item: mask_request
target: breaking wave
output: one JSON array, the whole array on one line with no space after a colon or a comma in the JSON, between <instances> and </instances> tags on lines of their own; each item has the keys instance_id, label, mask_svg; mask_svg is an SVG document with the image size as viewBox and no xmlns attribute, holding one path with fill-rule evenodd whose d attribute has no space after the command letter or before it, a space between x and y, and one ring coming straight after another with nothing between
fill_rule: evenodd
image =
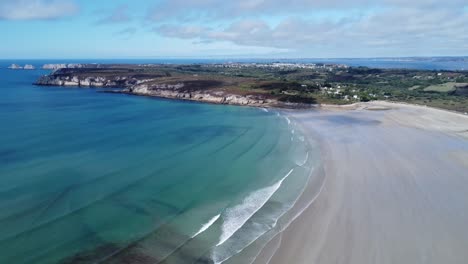
<instances>
[{"instance_id":1,"label":"breaking wave","mask_svg":"<svg viewBox=\"0 0 468 264\"><path fill-rule=\"evenodd\" d=\"M227 208L223 214L222 234L221 234L219 242L216 246L220 246L227 240L239 229L247 222L249 218L257 212L270 198L278 189L281 185L284 180L292 173L294 169L291 169L283 178L274 184L270 186L260 189L252 193L244 199L242 203L231 208Z\"/></svg>"},{"instance_id":2,"label":"breaking wave","mask_svg":"<svg viewBox=\"0 0 468 264\"><path fill-rule=\"evenodd\" d=\"M212 218L200 228L200 230L195 233L192 237L193 238L197 236L205 231L218 220L221 215L220 213Z\"/></svg>"}]
</instances>

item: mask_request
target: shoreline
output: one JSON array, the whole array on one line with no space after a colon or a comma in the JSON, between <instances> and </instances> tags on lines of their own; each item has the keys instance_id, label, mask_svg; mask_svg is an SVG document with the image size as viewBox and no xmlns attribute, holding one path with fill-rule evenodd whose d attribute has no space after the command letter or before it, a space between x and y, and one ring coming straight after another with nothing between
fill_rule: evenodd
<instances>
[{"instance_id":1,"label":"shoreline","mask_svg":"<svg viewBox=\"0 0 468 264\"><path fill-rule=\"evenodd\" d=\"M381 104L388 104L397 108L400 105L414 107L420 107L424 109L431 109L446 112L463 116L468 116L467 113L441 108L424 105L415 104L403 102L379 100L366 102L358 102L350 104L315 104L293 103L283 103L280 105L270 105L266 104L262 105L258 104L234 104L200 100L196 99L191 99L176 97L163 96L147 94L142 94L124 91L119 91L114 90L110 91L98 91L104 93L109 93L122 94L130 96L138 96L150 98L174 100L184 102L191 102L216 105L225 105L247 107L271 109L288 112L291 111L309 111L313 110L344 111L360 110L381 111L392 110L392 108L388 106L374 106Z\"/></svg>"},{"instance_id":2,"label":"shoreline","mask_svg":"<svg viewBox=\"0 0 468 264\"><path fill-rule=\"evenodd\" d=\"M218 105L225 105L249 107L273 109L281 111L293 111L302 110L306 111L315 110L335 110L340 111L363 110L368 110L381 111L390 110L393 108L384 107L381 109L375 109L369 108L376 104L390 104L397 107L399 105L419 107L426 109L431 109L448 112L464 116L468 116L468 114L463 112L430 106L396 101L390 101L380 100L365 102L357 102L349 104L316 104L294 103L283 102L279 105L257 104L233 104L185 98L165 96L146 94L142 94L125 91L113 90L109 91L98 91L104 93L109 93L122 94L132 96L138 96L152 98L156 98L173 100L187 102L193 102ZM98 88L102 89L102 87L91 87L94 88Z\"/></svg>"},{"instance_id":3,"label":"shoreline","mask_svg":"<svg viewBox=\"0 0 468 264\"><path fill-rule=\"evenodd\" d=\"M208 100L187 98L181 97L167 96L147 94L130 92L126 91L100 91L98 92L108 93L121 94L131 96L137 96L151 98L172 100L184 102L189 102L206 104L217 105L224 105L233 106L248 107L270 109L276 109L280 111L289 110L297 110L301 109L305 110L309 109L316 109L320 105L310 104L295 103L283 102L277 102L273 104L269 104L265 103L266 104L249 103L245 104L237 103L228 103L212 101Z\"/></svg>"},{"instance_id":4,"label":"shoreline","mask_svg":"<svg viewBox=\"0 0 468 264\"><path fill-rule=\"evenodd\" d=\"M324 189L296 219L264 248L255 263L269 263L273 264L290 263L439 263L456 263L468 257L462 247L468 245L468 232L459 231L465 229L461 223L468 221L468 215L457 215L455 208L468 209L468 194L459 190L468 190L468 178L465 174L468 168L468 137L462 128L468 129L468 117L462 114L421 106L385 102L357 103L360 106L390 108L380 111L358 107L353 112L341 107L321 108L316 111L299 110L286 112L304 127L305 134L321 142ZM444 189L434 189L433 184L440 181ZM444 198L448 199L449 205L441 204ZM457 143L457 147L446 147ZM453 217L447 220L447 214ZM437 237L446 237L438 241ZM271 258L266 257L273 252ZM444 175L444 171L451 173Z\"/></svg>"}]
</instances>

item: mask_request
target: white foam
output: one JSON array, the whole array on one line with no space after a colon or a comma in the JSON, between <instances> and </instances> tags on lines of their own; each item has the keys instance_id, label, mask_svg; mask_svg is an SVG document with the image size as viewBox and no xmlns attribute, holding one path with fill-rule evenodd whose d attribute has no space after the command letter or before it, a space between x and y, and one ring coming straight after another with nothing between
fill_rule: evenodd
<instances>
[{"instance_id":1,"label":"white foam","mask_svg":"<svg viewBox=\"0 0 468 264\"><path fill-rule=\"evenodd\" d=\"M283 225L279 233L281 235L284 230L289 227L289 225L293 222L307 209L311 206L320 195L322 192L324 188L327 178L326 176L317 194L297 213L290 219L288 219L289 221ZM270 260L267 262L265 263L269 264L271 260L271 257ZM274 255L276 252L276 251L278 248L277 249L276 247Z\"/></svg>"},{"instance_id":2,"label":"white foam","mask_svg":"<svg viewBox=\"0 0 468 264\"><path fill-rule=\"evenodd\" d=\"M296 164L301 167L304 166L307 162L309 156L309 152L307 152L304 160L301 164L297 163Z\"/></svg>"},{"instance_id":3,"label":"white foam","mask_svg":"<svg viewBox=\"0 0 468 264\"><path fill-rule=\"evenodd\" d=\"M281 236L283 231L303 212L315 201L322 191L322 190L324 186L324 182L323 182L318 193L313 198L304 208L302 208L298 214L294 215L292 219L291 219L285 224L280 228L279 232L280 238ZM283 211L279 217L275 218L275 221L273 225L270 230L274 228L278 225L278 220L286 214L289 210L290 209L295 206L297 202L303 194L306 187L309 182L308 178L307 182L304 187L300 193L296 198L292 204L290 204L287 210ZM267 241L258 253L254 258L252 262L248 263L251 264L256 260L258 256L265 247L274 237L273 237ZM244 247L244 248L237 252L238 253L242 252L243 250L252 244L255 240L259 238L260 236L253 241ZM229 256L231 257L227 258L220 262L215 263L220 264L228 259L233 256ZM265 263L267 263L268 264L271 260L271 256L269 261ZM266 230L262 235L266 233L268 230ZM276 247L275 251L275 253L277 249Z\"/></svg>"},{"instance_id":4,"label":"white foam","mask_svg":"<svg viewBox=\"0 0 468 264\"><path fill-rule=\"evenodd\" d=\"M288 125L292 123L291 122L289 118L285 116L286 122L287 120Z\"/></svg>"},{"instance_id":5,"label":"white foam","mask_svg":"<svg viewBox=\"0 0 468 264\"><path fill-rule=\"evenodd\" d=\"M248 243L241 249L235 252L236 253L222 259L221 259L216 255L216 251L213 251L212 258L215 264L220 264L231 258L232 256L241 252L249 246L254 242L262 235L263 235L270 230L276 227L280 218L281 218L292 208L296 205L298 201L302 196L306 188L309 183L310 178L308 178L307 181L299 195L295 198L294 202L288 206L286 210L285 210L277 217L275 217L274 224L268 230L264 230L262 234L258 235L252 239L252 241ZM306 205L298 210L300 211L291 217L293 218L290 219L280 227L279 234L281 237L282 232L296 219L313 203L314 203L317 198L321 194L326 182L326 177L322 182L322 183L318 192ZM268 240L262 248L253 259L249 264L252 264L256 260L258 256L266 245L274 236ZM307 162L308 158L309 152L307 152L305 162ZM310 170L312 171L315 169L311 166ZM271 256L270 259L267 263L271 260ZM276 252L276 248L274 251Z\"/></svg>"},{"instance_id":6,"label":"white foam","mask_svg":"<svg viewBox=\"0 0 468 264\"><path fill-rule=\"evenodd\" d=\"M266 203L271 197L279 188L284 180L292 173L294 169L291 169L283 178L274 184L270 186L257 190L246 197L241 204L239 204L231 208L227 208L223 214L223 224L221 228L222 232L219 243L215 246L219 246L227 240L248 221L252 215L265 205Z\"/></svg>"},{"instance_id":7,"label":"white foam","mask_svg":"<svg viewBox=\"0 0 468 264\"><path fill-rule=\"evenodd\" d=\"M307 182L298 196L294 199L293 203L289 204L286 208L283 208L282 212L277 215L274 216L274 222L270 227L269 229L265 229L260 233L255 234L255 237L251 237L249 242L243 246L244 247L238 250L237 250L228 256L219 256L217 251L213 251L212 254L212 260L213 260L215 264L220 264L231 258L233 256L241 252L253 243L259 238L267 232L272 229L276 227L278 223L278 220L286 214L297 202L302 195L308 183L309 179L308 178ZM258 256L258 254L255 258L255 260Z\"/></svg>"},{"instance_id":8,"label":"white foam","mask_svg":"<svg viewBox=\"0 0 468 264\"><path fill-rule=\"evenodd\" d=\"M200 228L200 230L194 235L191 237L193 238L197 236L205 231L218 220L221 215L222 214L219 214L217 215L212 218Z\"/></svg>"},{"instance_id":9,"label":"white foam","mask_svg":"<svg viewBox=\"0 0 468 264\"><path fill-rule=\"evenodd\" d=\"M269 112L268 109L264 108L260 108L265 112Z\"/></svg>"}]
</instances>

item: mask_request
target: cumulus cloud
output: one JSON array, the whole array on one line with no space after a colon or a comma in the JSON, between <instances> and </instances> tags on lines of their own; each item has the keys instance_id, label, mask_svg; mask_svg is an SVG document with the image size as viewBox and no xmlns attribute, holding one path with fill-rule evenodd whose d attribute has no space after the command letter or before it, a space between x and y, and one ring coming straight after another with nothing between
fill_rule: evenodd
<instances>
[{"instance_id":1,"label":"cumulus cloud","mask_svg":"<svg viewBox=\"0 0 468 264\"><path fill-rule=\"evenodd\" d=\"M166 24L155 27L154 31L166 37L192 39L202 42L212 42L221 41L234 43L240 46L248 46L278 48L301 52L309 52L315 50L332 50L337 53L349 55L350 51L379 54L396 52L405 52L409 54L419 54L423 52L430 54L445 54L449 52L466 52L466 44L468 40L468 13L462 10L454 9L446 9L399 8L376 12L365 16L345 18L339 21L320 21L301 18L286 18L276 25L272 25L259 19L246 19L238 20L221 29L205 27L198 27L173 24ZM360 53L355 56L362 56Z\"/></svg>"},{"instance_id":2,"label":"cumulus cloud","mask_svg":"<svg viewBox=\"0 0 468 264\"><path fill-rule=\"evenodd\" d=\"M61 18L75 14L78 12L78 7L74 1L70 0L0 0L0 19L7 20L44 20Z\"/></svg>"},{"instance_id":3,"label":"cumulus cloud","mask_svg":"<svg viewBox=\"0 0 468 264\"><path fill-rule=\"evenodd\" d=\"M121 5L112 10L109 15L106 16L97 21L97 24L109 24L124 23L128 22L132 20L131 16L128 13L128 6L126 5Z\"/></svg>"}]
</instances>

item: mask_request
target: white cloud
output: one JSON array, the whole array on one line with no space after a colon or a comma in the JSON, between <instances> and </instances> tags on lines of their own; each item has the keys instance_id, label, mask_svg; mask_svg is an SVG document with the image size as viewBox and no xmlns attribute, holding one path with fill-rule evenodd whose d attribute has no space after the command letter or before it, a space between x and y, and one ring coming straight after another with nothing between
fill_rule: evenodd
<instances>
[{"instance_id":1,"label":"white cloud","mask_svg":"<svg viewBox=\"0 0 468 264\"><path fill-rule=\"evenodd\" d=\"M426 54L466 54L468 51L466 47L468 40L468 13L462 10L450 9L394 8L373 13L369 15L360 17L352 17L338 21L320 21L297 18L285 18L278 24L273 26L261 20L244 19L236 21L221 29L170 24L155 27L154 31L166 37L192 39L202 42L229 42L241 46L263 47L285 49L304 54L322 54L329 52L334 56L351 56L353 51L356 56L385 54L391 56Z\"/></svg>"},{"instance_id":2,"label":"white cloud","mask_svg":"<svg viewBox=\"0 0 468 264\"><path fill-rule=\"evenodd\" d=\"M0 0L0 19L9 20L40 20L55 19L75 14L78 12L78 7L73 0Z\"/></svg>"}]
</instances>

